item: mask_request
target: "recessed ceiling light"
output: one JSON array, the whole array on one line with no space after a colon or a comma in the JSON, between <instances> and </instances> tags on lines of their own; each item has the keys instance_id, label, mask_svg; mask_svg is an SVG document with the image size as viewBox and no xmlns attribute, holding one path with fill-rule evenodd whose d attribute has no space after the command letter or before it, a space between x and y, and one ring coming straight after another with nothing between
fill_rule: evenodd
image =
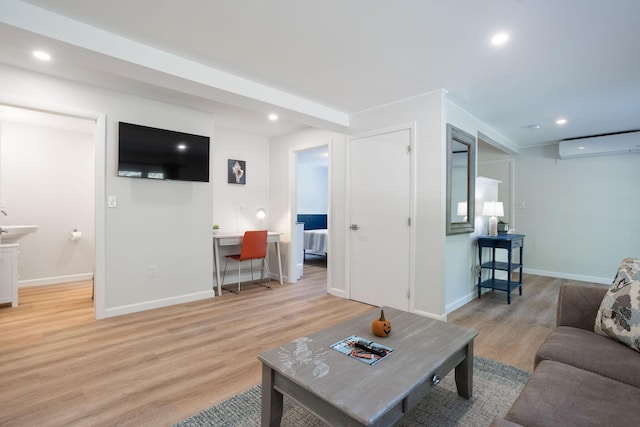
<instances>
[{"instance_id":1,"label":"recessed ceiling light","mask_svg":"<svg viewBox=\"0 0 640 427\"><path fill-rule=\"evenodd\" d=\"M579 145L578 150L583 150L586 148L584 146L580 146Z\"/></svg>"},{"instance_id":2,"label":"recessed ceiling light","mask_svg":"<svg viewBox=\"0 0 640 427\"><path fill-rule=\"evenodd\" d=\"M177 147L178 150L183 151L187 149L187 145L184 143L179 143Z\"/></svg>"},{"instance_id":3,"label":"recessed ceiling light","mask_svg":"<svg viewBox=\"0 0 640 427\"><path fill-rule=\"evenodd\" d=\"M563 118L560 118L556 120L556 124L559 125L563 125L567 123L567 120Z\"/></svg>"},{"instance_id":4,"label":"recessed ceiling light","mask_svg":"<svg viewBox=\"0 0 640 427\"><path fill-rule=\"evenodd\" d=\"M540 129L541 127L541 125L539 124L532 124L527 126L528 129L533 129L531 130Z\"/></svg>"},{"instance_id":5,"label":"recessed ceiling light","mask_svg":"<svg viewBox=\"0 0 640 427\"><path fill-rule=\"evenodd\" d=\"M505 43L509 40L509 34L505 32L501 32L503 33L498 33L494 35L491 39L491 43L494 45L501 45Z\"/></svg>"},{"instance_id":6,"label":"recessed ceiling light","mask_svg":"<svg viewBox=\"0 0 640 427\"><path fill-rule=\"evenodd\" d=\"M268 114L270 115L268 117L270 121L277 121L278 119L278 115L276 114Z\"/></svg>"},{"instance_id":7,"label":"recessed ceiling light","mask_svg":"<svg viewBox=\"0 0 640 427\"><path fill-rule=\"evenodd\" d=\"M33 54L34 57L40 60L47 61L51 59L51 55L48 53L44 51L41 51L37 50L39 51L34 51Z\"/></svg>"}]
</instances>

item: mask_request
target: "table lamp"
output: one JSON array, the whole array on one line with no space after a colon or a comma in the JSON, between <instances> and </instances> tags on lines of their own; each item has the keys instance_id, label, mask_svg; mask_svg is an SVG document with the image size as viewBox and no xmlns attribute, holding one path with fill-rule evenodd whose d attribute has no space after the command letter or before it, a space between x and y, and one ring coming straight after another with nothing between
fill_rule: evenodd
<instances>
[{"instance_id":1,"label":"table lamp","mask_svg":"<svg viewBox=\"0 0 640 427\"><path fill-rule=\"evenodd\" d=\"M498 236L497 227L497 216L501 217L504 216L504 211L502 202L484 202L483 207L483 216L490 216L489 221L489 236Z\"/></svg>"},{"instance_id":2,"label":"table lamp","mask_svg":"<svg viewBox=\"0 0 640 427\"><path fill-rule=\"evenodd\" d=\"M467 222L467 202L465 201L461 201L463 202L458 202L457 209L457 216L461 216L464 217L462 222Z\"/></svg>"},{"instance_id":3,"label":"table lamp","mask_svg":"<svg viewBox=\"0 0 640 427\"><path fill-rule=\"evenodd\" d=\"M266 216L266 212L263 208L259 208L256 213L256 216L259 220L260 218L260 228L262 228L262 221Z\"/></svg>"}]
</instances>

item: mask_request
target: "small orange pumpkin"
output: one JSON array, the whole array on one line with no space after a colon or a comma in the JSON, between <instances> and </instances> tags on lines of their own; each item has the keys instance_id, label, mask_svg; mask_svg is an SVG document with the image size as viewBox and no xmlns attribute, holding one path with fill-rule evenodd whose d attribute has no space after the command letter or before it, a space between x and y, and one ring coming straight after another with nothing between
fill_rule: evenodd
<instances>
[{"instance_id":1,"label":"small orange pumpkin","mask_svg":"<svg viewBox=\"0 0 640 427\"><path fill-rule=\"evenodd\" d=\"M375 319L372 323L371 328L374 335L381 337L386 337L390 334L391 330L391 323L385 319L384 314L384 310L381 310L381 314L379 319Z\"/></svg>"}]
</instances>

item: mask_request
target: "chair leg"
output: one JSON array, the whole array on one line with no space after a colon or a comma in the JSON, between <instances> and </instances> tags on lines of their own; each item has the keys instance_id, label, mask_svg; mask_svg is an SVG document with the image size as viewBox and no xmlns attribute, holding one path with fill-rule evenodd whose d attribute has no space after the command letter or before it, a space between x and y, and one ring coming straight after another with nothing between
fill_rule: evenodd
<instances>
[{"instance_id":1,"label":"chair leg","mask_svg":"<svg viewBox=\"0 0 640 427\"><path fill-rule=\"evenodd\" d=\"M227 290L233 293L235 293L239 294L240 290L240 266L241 262L238 262L238 290L234 291L230 289L226 289ZM222 289L225 289L224 286L225 285L224 278L225 280L227 266L228 258L226 258L223 272L222 283L221 285Z\"/></svg>"},{"instance_id":2,"label":"chair leg","mask_svg":"<svg viewBox=\"0 0 640 427\"><path fill-rule=\"evenodd\" d=\"M267 261L266 263L266 258L263 258L263 267L261 270L261 280L263 280L265 269L267 273L268 283L268 285L262 285L269 288L273 287L271 285L270 274L268 268Z\"/></svg>"}]
</instances>

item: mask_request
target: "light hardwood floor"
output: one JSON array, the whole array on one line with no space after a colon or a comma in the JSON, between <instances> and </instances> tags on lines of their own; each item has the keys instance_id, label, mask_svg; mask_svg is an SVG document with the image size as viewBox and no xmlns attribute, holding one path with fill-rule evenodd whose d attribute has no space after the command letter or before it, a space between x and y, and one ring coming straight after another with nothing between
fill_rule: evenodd
<instances>
[{"instance_id":1,"label":"light hardwood floor","mask_svg":"<svg viewBox=\"0 0 640 427\"><path fill-rule=\"evenodd\" d=\"M371 309L368 305L331 296L325 290L326 270L310 265L305 270L305 278L297 284L281 286L275 283L272 290L251 284L244 285L240 296L225 292L222 297L97 321L93 319L90 282L21 289L19 308L0 307L0 426L168 426L246 389L260 382L260 365L256 357L262 351L339 322ZM555 300L560 280L525 275L525 296L515 297L508 307L504 293L490 294L472 302L449 315L449 321L473 327L481 331L475 342L475 354L530 370L534 351L553 326L555 319Z\"/></svg>"}]
</instances>

